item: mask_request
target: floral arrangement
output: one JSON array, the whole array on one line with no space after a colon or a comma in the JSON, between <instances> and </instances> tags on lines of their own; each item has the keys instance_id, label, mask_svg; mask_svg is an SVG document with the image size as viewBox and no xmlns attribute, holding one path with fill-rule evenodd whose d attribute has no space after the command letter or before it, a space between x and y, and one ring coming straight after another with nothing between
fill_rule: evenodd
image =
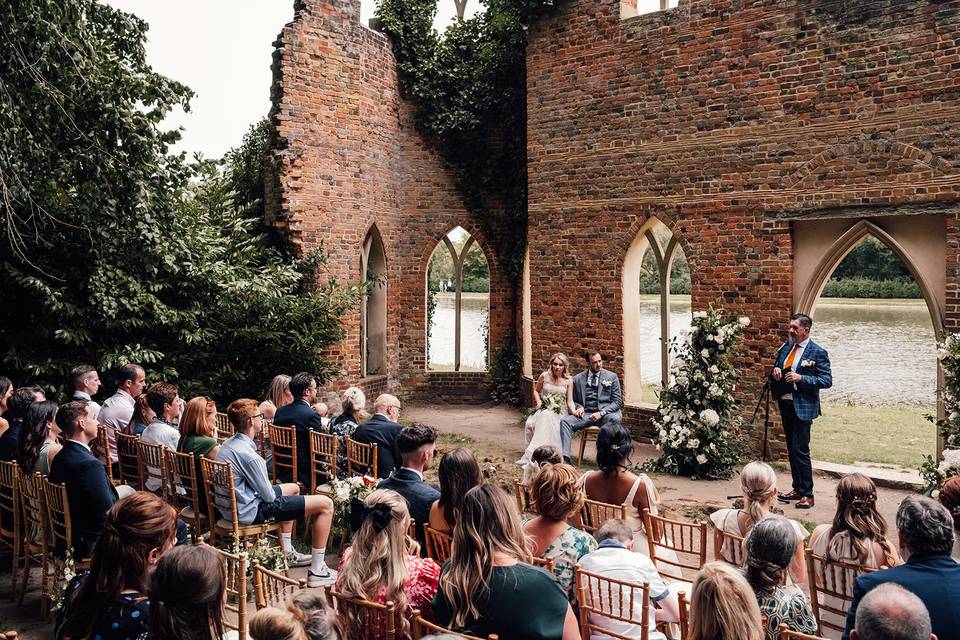
<instances>
[{"instance_id":1,"label":"floral arrangement","mask_svg":"<svg viewBox=\"0 0 960 640\"><path fill-rule=\"evenodd\" d=\"M748 317L731 318L712 305L707 311L694 311L689 334L671 340L671 381L659 395L660 404L654 422L658 432L656 444L662 456L648 465L654 470L697 478L723 478L731 476L735 465L742 459L746 444L740 430L740 417L735 407L734 390L738 375L733 363L743 331L751 323Z\"/></svg>"},{"instance_id":2,"label":"floral arrangement","mask_svg":"<svg viewBox=\"0 0 960 640\"><path fill-rule=\"evenodd\" d=\"M531 408L527 411L527 417L541 410L548 410L561 415L566 404L566 399L564 395L560 393L544 393L540 395L541 402L539 406Z\"/></svg>"},{"instance_id":3,"label":"floral arrangement","mask_svg":"<svg viewBox=\"0 0 960 640\"><path fill-rule=\"evenodd\" d=\"M334 506L333 529L349 531L350 523L351 506L354 499L363 501L369 493L376 489L379 483L379 479L364 475L331 480L331 496Z\"/></svg>"},{"instance_id":4,"label":"floral arrangement","mask_svg":"<svg viewBox=\"0 0 960 640\"><path fill-rule=\"evenodd\" d=\"M66 588L69 584L76 576L75 565L73 557L74 550L72 546L66 549L64 561L57 566L57 571L54 577L54 584L49 596L53 602L51 609L54 613L62 609L65 604L64 599Z\"/></svg>"},{"instance_id":5,"label":"floral arrangement","mask_svg":"<svg viewBox=\"0 0 960 640\"><path fill-rule=\"evenodd\" d=\"M934 492L950 477L960 475L960 334L952 333L944 333L938 346L937 356L943 368L944 374L944 385L938 392L943 401L945 418L930 415L925 418L936 425L945 447L941 455L943 460L938 462L931 456L926 456L919 470L924 480L927 492Z\"/></svg>"},{"instance_id":6,"label":"floral arrangement","mask_svg":"<svg viewBox=\"0 0 960 640\"><path fill-rule=\"evenodd\" d=\"M272 571L284 573L288 568L286 557L280 545L271 545L270 540L266 535L259 536L253 545L241 546L239 539L236 535L232 535L232 543L227 552L237 555L243 555L247 557L246 572L247 577L252 577L253 561L257 561L261 567Z\"/></svg>"}]
</instances>

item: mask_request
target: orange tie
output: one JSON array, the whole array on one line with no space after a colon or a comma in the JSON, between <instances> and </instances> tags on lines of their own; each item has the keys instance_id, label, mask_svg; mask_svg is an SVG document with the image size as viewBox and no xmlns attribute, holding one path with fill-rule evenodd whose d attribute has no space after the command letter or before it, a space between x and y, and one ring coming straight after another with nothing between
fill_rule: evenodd
<instances>
[{"instance_id":1,"label":"orange tie","mask_svg":"<svg viewBox=\"0 0 960 640\"><path fill-rule=\"evenodd\" d=\"M784 369L791 369L793 362L799 344L795 344L792 349L787 358L784 364Z\"/></svg>"}]
</instances>

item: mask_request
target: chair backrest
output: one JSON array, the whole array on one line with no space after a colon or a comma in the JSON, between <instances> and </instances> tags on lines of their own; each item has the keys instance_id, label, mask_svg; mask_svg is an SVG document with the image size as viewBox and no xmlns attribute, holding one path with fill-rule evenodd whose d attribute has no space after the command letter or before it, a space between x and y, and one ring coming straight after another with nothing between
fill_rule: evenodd
<instances>
[{"instance_id":1,"label":"chair backrest","mask_svg":"<svg viewBox=\"0 0 960 640\"><path fill-rule=\"evenodd\" d=\"M23 518L22 522L24 532L38 532L35 536L31 533L27 539L28 544L40 544L45 556L47 552L48 535L44 535L48 528L45 500L43 485L44 477L38 473L27 475L21 473L19 477L19 495Z\"/></svg>"},{"instance_id":2,"label":"chair backrest","mask_svg":"<svg viewBox=\"0 0 960 640\"><path fill-rule=\"evenodd\" d=\"M238 513L232 467L228 462L222 462L203 457L201 461L201 471L205 497L208 507L208 515L213 524L219 516L232 523L233 531L238 533L239 529Z\"/></svg>"},{"instance_id":3,"label":"chair backrest","mask_svg":"<svg viewBox=\"0 0 960 640\"><path fill-rule=\"evenodd\" d=\"M858 576L873 570L862 566L827 559L806 549L807 574L812 609L821 631L827 629L844 632L843 622L853 598L853 584ZM825 612L832 615L824 616Z\"/></svg>"},{"instance_id":4,"label":"chair backrest","mask_svg":"<svg viewBox=\"0 0 960 640\"><path fill-rule=\"evenodd\" d=\"M218 443L222 444L227 439L235 434L235 431L226 413L217 412L216 415L215 421L217 432L217 437Z\"/></svg>"},{"instance_id":5,"label":"chair backrest","mask_svg":"<svg viewBox=\"0 0 960 640\"><path fill-rule=\"evenodd\" d=\"M112 464L112 451L107 434L107 427L98 423L97 436L90 444L91 451L97 459L101 461L104 465L108 478L113 485L114 483Z\"/></svg>"},{"instance_id":6,"label":"chair backrest","mask_svg":"<svg viewBox=\"0 0 960 640\"><path fill-rule=\"evenodd\" d=\"M306 581L302 579L298 580L275 572L262 567L258 561L254 560L252 564L252 573L255 597L255 603L257 610L270 606L280 606L298 592L306 589Z\"/></svg>"},{"instance_id":7,"label":"chair backrest","mask_svg":"<svg viewBox=\"0 0 960 640\"><path fill-rule=\"evenodd\" d=\"M683 591L678 591L679 622L680 632L680 640L687 640L689 636L689 623L690 617L689 604L686 593Z\"/></svg>"},{"instance_id":8,"label":"chair backrest","mask_svg":"<svg viewBox=\"0 0 960 640\"><path fill-rule=\"evenodd\" d=\"M611 519L615 519L626 520L626 510L623 504L618 505L586 499L580 513L581 522L584 530L592 534L596 532L605 521Z\"/></svg>"},{"instance_id":9,"label":"chair backrest","mask_svg":"<svg viewBox=\"0 0 960 640\"><path fill-rule=\"evenodd\" d=\"M120 432L116 432L119 475L119 479L120 483L130 486L139 491L142 487L142 483L140 475L139 452L139 436L132 435Z\"/></svg>"},{"instance_id":10,"label":"chair backrest","mask_svg":"<svg viewBox=\"0 0 960 640\"><path fill-rule=\"evenodd\" d=\"M491 634L484 639L474 636L462 633L437 625L422 618L419 608L411 611L411 632L412 640L420 640L424 637L430 635L449 635L470 640L497 640L498 636L495 634Z\"/></svg>"},{"instance_id":11,"label":"chair backrest","mask_svg":"<svg viewBox=\"0 0 960 640\"><path fill-rule=\"evenodd\" d=\"M437 563L442 565L450 556L452 538L449 534L433 529L427 525L424 525L424 530L427 556L433 558Z\"/></svg>"},{"instance_id":12,"label":"chair backrest","mask_svg":"<svg viewBox=\"0 0 960 640\"><path fill-rule=\"evenodd\" d=\"M339 444L336 435L314 431L310 431L310 440L311 477L310 481L311 493L316 493L318 486L337 477L337 468Z\"/></svg>"},{"instance_id":13,"label":"chair backrest","mask_svg":"<svg viewBox=\"0 0 960 640\"><path fill-rule=\"evenodd\" d=\"M6 461L0 463L0 542L12 549L19 543L22 538L21 518L22 512L20 493L20 471L16 462Z\"/></svg>"},{"instance_id":14,"label":"chair backrest","mask_svg":"<svg viewBox=\"0 0 960 640\"><path fill-rule=\"evenodd\" d=\"M707 525L704 521L692 523L670 519L650 514L648 509L643 509L643 516L645 529L648 540L649 556L653 561L695 571L699 571L706 562L707 548ZM685 562L677 555L664 553L663 550L671 550L679 554L685 554L693 559Z\"/></svg>"},{"instance_id":15,"label":"chair backrest","mask_svg":"<svg viewBox=\"0 0 960 640\"><path fill-rule=\"evenodd\" d=\"M66 486L62 484L51 483L47 478L41 476L46 514L46 521L49 540L54 549L64 549L68 550L73 548L73 535L69 501ZM74 557L74 563L82 559Z\"/></svg>"},{"instance_id":16,"label":"chair backrest","mask_svg":"<svg viewBox=\"0 0 960 640\"><path fill-rule=\"evenodd\" d=\"M270 424L269 429L269 437L273 453L273 482L278 483L278 469L288 469L293 482L304 481L308 479L297 478L297 471L298 463L297 459L296 432L295 427L286 427Z\"/></svg>"},{"instance_id":17,"label":"chair backrest","mask_svg":"<svg viewBox=\"0 0 960 640\"><path fill-rule=\"evenodd\" d=\"M247 570L247 554L233 554L214 547L210 547L217 553L224 565L226 578L226 599L225 608L228 613L233 613L235 617L228 615L224 616L224 626L238 632L240 640L246 640L247 634L247 617L248 598L247 587L248 583Z\"/></svg>"},{"instance_id":18,"label":"chair backrest","mask_svg":"<svg viewBox=\"0 0 960 640\"><path fill-rule=\"evenodd\" d=\"M779 627L779 634L780 640L826 640L825 638L818 636L806 634L799 632L791 631L786 624L781 624Z\"/></svg>"},{"instance_id":19,"label":"chair backrest","mask_svg":"<svg viewBox=\"0 0 960 640\"><path fill-rule=\"evenodd\" d=\"M366 444L358 442L347 436L346 441L347 467L348 475L353 476L366 474L375 477L377 476L377 443Z\"/></svg>"},{"instance_id":20,"label":"chair backrest","mask_svg":"<svg viewBox=\"0 0 960 640\"><path fill-rule=\"evenodd\" d=\"M344 633L344 637L371 640L377 639L394 640L398 637L398 630L402 629L402 614L395 609L394 601L388 601L382 604L358 598L350 598L331 588L330 592L332 596L337 612L337 616Z\"/></svg>"},{"instance_id":21,"label":"chair backrest","mask_svg":"<svg viewBox=\"0 0 960 640\"><path fill-rule=\"evenodd\" d=\"M730 564L739 568L743 566L746 560L746 551L744 547L744 538L738 534L724 530L720 528L715 528L713 534L714 552L716 560Z\"/></svg>"},{"instance_id":22,"label":"chair backrest","mask_svg":"<svg viewBox=\"0 0 960 640\"><path fill-rule=\"evenodd\" d=\"M204 492L202 479L198 477L194 454L177 452L165 448L164 453L166 469L168 470L172 504L178 513L188 508L192 511L191 532L195 540L202 532L202 514L201 503L206 497Z\"/></svg>"},{"instance_id":23,"label":"chair backrest","mask_svg":"<svg viewBox=\"0 0 960 640\"><path fill-rule=\"evenodd\" d=\"M625 640L639 638L645 640L649 637L650 609L650 588L648 582L638 583L620 580L584 570L578 564L575 568L575 575L580 615L581 637L586 638L600 634ZM640 636L633 633L626 635L613 630L608 625L612 622L621 622L640 626Z\"/></svg>"},{"instance_id":24,"label":"chair backrest","mask_svg":"<svg viewBox=\"0 0 960 640\"><path fill-rule=\"evenodd\" d=\"M159 483L159 489L149 489L155 491L159 491L159 495L165 500L170 500L169 476L166 466L164 453L165 447L160 444L149 444L141 440L137 442L138 448L140 474L145 490L149 487L148 483L152 480L154 484Z\"/></svg>"},{"instance_id":25,"label":"chair backrest","mask_svg":"<svg viewBox=\"0 0 960 640\"><path fill-rule=\"evenodd\" d=\"M547 558L534 556L532 560L533 564L538 567L542 568L549 573L554 573L555 567L554 560Z\"/></svg>"},{"instance_id":26,"label":"chair backrest","mask_svg":"<svg viewBox=\"0 0 960 640\"><path fill-rule=\"evenodd\" d=\"M538 514L538 512L532 492L530 487L520 481L515 481L516 496L519 513L529 513Z\"/></svg>"}]
</instances>

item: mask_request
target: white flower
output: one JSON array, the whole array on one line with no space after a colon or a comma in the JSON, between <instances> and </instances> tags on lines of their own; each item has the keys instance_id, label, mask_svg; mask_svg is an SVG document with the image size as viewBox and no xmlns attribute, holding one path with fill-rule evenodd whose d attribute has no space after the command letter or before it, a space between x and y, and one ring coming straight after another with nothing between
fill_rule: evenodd
<instances>
[{"instance_id":1,"label":"white flower","mask_svg":"<svg viewBox=\"0 0 960 640\"><path fill-rule=\"evenodd\" d=\"M749 317L743 316L742 316L738 318L738 324L742 327L746 327L750 325L750 321Z\"/></svg>"},{"instance_id":2,"label":"white flower","mask_svg":"<svg viewBox=\"0 0 960 640\"><path fill-rule=\"evenodd\" d=\"M939 464L938 470L945 475L949 470L956 468L960 468L960 450L949 449L943 451L943 456L944 460Z\"/></svg>"},{"instance_id":3,"label":"white flower","mask_svg":"<svg viewBox=\"0 0 960 640\"><path fill-rule=\"evenodd\" d=\"M715 384L711 384L708 390L711 396L719 396L723 393L721 389Z\"/></svg>"},{"instance_id":4,"label":"white flower","mask_svg":"<svg viewBox=\"0 0 960 640\"><path fill-rule=\"evenodd\" d=\"M937 356L938 360L942 361L943 360L949 355L949 351L943 348L939 348L937 351Z\"/></svg>"},{"instance_id":5,"label":"white flower","mask_svg":"<svg viewBox=\"0 0 960 640\"><path fill-rule=\"evenodd\" d=\"M702 465L706 464L707 462L707 456L703 454L701 454L696 457L697 462Z\"/></svg>"},{"instance_id":6,"label":"white flower","mask_svg":"<svg viewBox=\"0 0 960 640\"><path fill-rule=\"evenodd\" d=\"M695 319L704 319L707 317L707 313L704 311L696 311L691 315Z\"/></svg>"},{"instance_id":7,"label":"white flower","mask_svg":"<svg viewBox=\"0 0 960 640\"><path fill-rule=\"evenodd\" d=\"M672 417L668 414L669 415L665 415L662 420L664 424L670 422L671 418Z\"/></svg>"},{"instance_id":8,"label":"white flower","mask_svg":"<svg viewBox=\"0 0 960 640\"><path fill-rule=\"evenodd\" d=\"M725 339L724 336L720 335L719 334L716 338L716 343L719 345L723 345Z\"/></svg>"},{"instance_id":9,"label":"white flower","mask_svg":"<svg viewBox=\"0 0 960 640\"><path fill-rule=\"evenodd\" d=\"M685 386L688 382L688 378L685 376L680 375L682 376L677 376L675 380L676 384L683 386Z\"/></svg>"},{"instance_id":10,"label":"white flower","mask_svg":"<svg viewBox=\"0 0 960 640\"><path fill-rule=\"evenodd\" d=\"M711 442L709 445L709 449L713 451L716 450L716 444Z\"/></svg>"},{"instance_id":11,"label":"white flower","mask_svg":"<svg viewBox=\"0 0 960 640\"><path fill-rule=\"evenodd\" d=\"M715 365L711 365L710 370L709 368L710 373L715 374L713 375L719 374L719 368Z\"/></svg>"},{"instance_id":12,"label":"white flower","mask_svg":"<svg viewBox=\"0 0 960 640\"><path fill-rule=\"evenodd\" d=\"M701 356L705 358L709 358L710 354L709 350L707 348L703 348L701 352Z\"/></svg>"},{"instance_id":13,"label":"white flower","mask_svg":"<svg viewBox=\"0 0 960 640\"><path fill-rule=\"evenodd\" d=\"M690 439L687 443L687 448L692 449L696 449L699 447L700 443L699 439L693 438L695 439Z\"/></svg>"},{"instance_id":14,"label":"white flower","mask_svg":"<svg viewBox=\"0 0 960 640\"><path fill-rule=\"evenodd\" d=\"M706 409L701 411L699 415L700 419L706 426L711 427L716 426L719 422L719 417L716 411L712 409Z\"/></svg>"},{"instance_id":15,"label":"white flower","mask_svg":"<svg viewBox=\"0 0 960 640\"><path fill-rule=\"evenodd\" d=\"M708 340L713 341L717 340L717 336L716 336L713 334L709 334L707 337Z\"/></svg>"}]
</instances>

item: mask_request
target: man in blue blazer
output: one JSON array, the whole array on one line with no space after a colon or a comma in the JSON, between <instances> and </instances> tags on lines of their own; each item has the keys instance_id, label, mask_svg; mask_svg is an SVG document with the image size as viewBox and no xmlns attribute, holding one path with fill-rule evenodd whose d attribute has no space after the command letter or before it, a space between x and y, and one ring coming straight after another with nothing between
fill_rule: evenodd
<instances>
[{"instance_id":1,"label":"man in blue blazer","mask_svg":"<svg viewBox=\"0 0 960 640\"><path fill-rule=\"evenodd\" d=\"M847 640L855 626L858 608L865 594L881 584L896 583L918 597L929 612L932 630L939 640L955 640L960 638L960 606L956 603L960 589L960 565L951 556L954 537L953 518L949 511L935 500L917 495L909 495L900 505L896 518L901 553L906 559L905 563L894 568L862 574L854 583L853 599L848 614L843 640ZM857 633L864 640L868 639Z\"/></svg>"},{"instance_id":2,"label":"man in blue blazer","mask_svg":"<svg viewBox=\"0 0 960 640\"><path fill-rule=\"evenodd\" d=\"M301 372L290 378L289 389L295 401L277 409L272 423L278 426L294 427L297 453L297 470L295 480L291 471L277 467L277 479L282 483L298 482L306 486L310 486L311 472L309 444L310 440L310 431L324 431L321 416L310 407L316 400L318 388L316 378L309 373Z\"/></svg>"},{"instance_id":3,"label":"man in blue blazer","mask_svg":"<svg viewBox=\"0 0 960 640\"><path fill-rule=\"evenodd\" d=\"M591 351L586 356L588 368L573 377L573 399L576 406L575 413L564 417L561 421L561 437L562 453L565 462L570 463L570 453L573 434L587 427L602 427L606 424L622 422L623 397L618 375L603 368L603 358L599 352Z\"/></svg>"},{"instance_id":4,"label":"man in blue blazer","mask_svg":"<svg viewBox=\"0 0 960 640\"><path fill-rule=\"evenodd\" d=\"M106 513L118 499L118 493L109 480L103 463L94 456L89 445L96 438L98 425L92 405L84 401L71 401L59 407L55 420L65 439L62 450L57 454L51 464L49 478L52 483L65 484L71 513L73 544L73 557L75 561L88 557L101 533L106 519ZM58 554L63 554L65 549L56 549Z\"/></svg>"},{"instance_id":5,"label":"man in blue blazer","mask_svg":"<svg viewBox=\"0 0 960 640\"><path fill-rule=\"evenodd\" d=\"M797 501L796 508L807 509L814 507L813 476L809 445L812 423L821 414L819 390L832 387L832 376L828 352L809 338L813 322L808 315L798 313L791 316L788 331L790 340L777 351L775 365L770 375L773 395L777 398L786 440L792 477L792 491L778 496L782 502Z\"/></svg>"},{"instance_id":6,"label":"man in blue blazer","mask_svg":"<svg viewBox=\"0 0 960 640\"><path fill-rule=\"evenodd\" d=\"M434 502L439 499L440 493L437 487L424 481L424 472L431 467L435 452L435 442L437 438L437 431L432 427L420 424L416 424L402 428L397 443L403 465L389 477L380 482L377 488L394 490L406 499L411 518L416 522L416 537L421 546L421 555L426 551L423 525L428 522L431 508Z\"/></svg>"},{"instance_id":7,"label":"man in blue blazer","mask_svg":"<svg viewBox=\"0 0 960 640\"><path fill-rule=\"evenodd\" d=\"M396 469L400 466L401 457L397 442L403 427L397 422L401 409L400 401L395 396L388 394L380 394L374 404L375 415L354 431L352 439L365 444L377 443L377 467L376 474L378 478L387 478Z\"/></svg>"}]
</instances>

